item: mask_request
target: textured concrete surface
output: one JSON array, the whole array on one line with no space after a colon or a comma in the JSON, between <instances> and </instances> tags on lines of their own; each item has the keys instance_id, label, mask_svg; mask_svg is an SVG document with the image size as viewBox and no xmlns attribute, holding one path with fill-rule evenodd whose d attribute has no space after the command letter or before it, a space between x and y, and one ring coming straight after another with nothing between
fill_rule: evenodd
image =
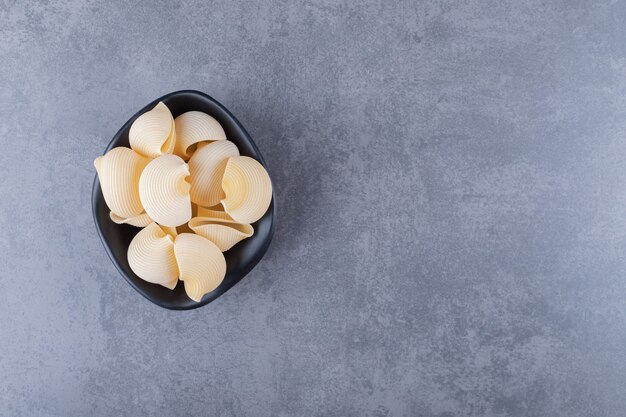
<instances>
[{"instance_id":1,"label":"textured concrete surface","mask_svg":"<svg viewBox=\"0 0 626 417\"><path fill-rule=\"evenodd\" d=\"M0 185L0 405L1 416L195 416L624 416L626 410L626 1L349 1L139 2L70 0L42 2L0 2L0 163L4 178ZM224 103L247 127L268 161L276 188L279 213L276 237L266 257L250 275L217 302L194 312L168 312L145 301L118 275L97 238L89 209L94 160L123 122L145 103L164 93L183 88L201 89Z\"/></svg>"}]
</instances>

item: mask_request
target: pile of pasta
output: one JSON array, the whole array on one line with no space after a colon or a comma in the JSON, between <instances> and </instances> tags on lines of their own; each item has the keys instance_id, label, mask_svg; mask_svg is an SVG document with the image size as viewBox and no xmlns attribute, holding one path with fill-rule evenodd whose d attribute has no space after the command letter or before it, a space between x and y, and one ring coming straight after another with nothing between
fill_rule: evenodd
<instances>
[{"instance_id":1,"label":"pile of pasta","mask_svg":"<svg viewBox=\"0 0 626 417\"><path fill-rule=\"evenodd\" d=\"M205 113L194 111L183 113L175 119L166 105L160 102L151 110L138 117L131 126L129 133L130 148L116 147L94 161L105 201L110 211L110 219L117 224L127 224L142 228L131 241L128 250L128 262L135 274L145 281L173 289L181 279L188 296L196 302L219 286L226 274L226 263L223 253L255 233L252 224L261 218L269 207L272 196L271 181L264 167L255 159L240 155L237 146L226 138L224 130L217 120Z\"/></svg>"}]
</instances>

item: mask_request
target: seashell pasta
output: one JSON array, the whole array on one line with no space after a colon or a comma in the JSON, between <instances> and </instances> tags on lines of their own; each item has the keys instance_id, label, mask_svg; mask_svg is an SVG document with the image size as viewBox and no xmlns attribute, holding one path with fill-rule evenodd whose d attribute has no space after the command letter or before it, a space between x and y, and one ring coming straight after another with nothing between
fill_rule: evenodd
<instances>
[{"instance_id":1,"label":"seashell pasta","mask_svg":"<svg viewBox=\"0 0 626 417\"><path fill-rule=\"evenodd\" d=\"M153 222L143 229L134 237L129 246L128 251L128 261L131 268L135 274L145 281L161 285L172 290L177 284L179 272L174 250L174 237L167 233L158 225Z\"/></svg>"},{"instance_id":2,"label":"seashell pasta","mask_svg":"<svg viewBox=\"0 0 626 417\"><path fill-rule=\"evenodd\" d=\"M94 162L105 201L110 210L119 217L124 218L133 218L141 214L144 210L139 195L139 181L140 175L144 168L150 160L140 155L131 149L124 147L118 147L112 149L103 156L98 157Z\"/></svg>"},{"instance_id":3,"label":"seashell pasta","mask_svg":"<svg viewBox=\"0 0 626 417\"><path fill-rule=\"evenodd\" d=\"M186 181L189 171L187 164L179 157L175 155L165 155L151 161L145 168L141 175L139 182L139 195L147 214L156 222L164 226L177 227L187 222L191 217L191 203L189 194L190 184Z\"/></svg>"},{"instance_id":4,"label":"seashell pasta","mask_svg":"<svg viewBox=\"0 0 626 417\"><path fill-rule=\"evenodd\" d=\"M189 227L196 233L214 242L223 252L226 251L240 241L253 235L255 229L249 224L242 224L237 222L229 216L226 212L198 206L197 216L192 218L188 223Z\"/></svg>"},{"instance_id":5,"label":"seashell pasta","mask_svg":"<svg viewBox=\"0 0 626 417\"><path fill-rule=\"evenodd\" d=\"M272 185L268 174L262 165L254 159L246 156L236 156L228 159L222 181L222 187L225 193L225 198L221 202L226 212L235 220L240 223L253 223L260 219L266 212L271 202L272 196Z\"/></svg>"},{"instance_id":6,"label":"seashell pasta","mask_svg":"<svg viewBox=\"0 0 626 417\"><path fill-rule=\"evenodd\" d=\"M177 235L174 245L174 250L180 273L179 279L184 282L185 291L192 300L199 302L203 296L217 288L224 279L226 271L226 261L221 251L214 243L203 237L198 235L187 233Z\"/></svg>"},{"instance_id":7,"label":"seashell pasta","mask_svg":"<svg viewBox=\"0 0 626 417\"><path fill-rule=\"evenodd\" d=\"M195 233L208 239L217 245L219 249L223 252L227 251L240 241L253 235L254 231L253 227L248 224L240 224L232 220L228 220L202 217L194 217L188 223L191 230Z\"/></svg>"},{"instance_id":8,"label":"seashell pasta","mask_svg":"<svg viewBox=\"0 0 626 417\"><path fill-rule=\"evenodd\" d=\"M191 201L201 206L212 206L219 203L224 197L224 192L222 189L222 179L227 162L230 157L240 155L235 143L226 140L205 144L201 144L188 162L191 176L191 187L190 191Z\"/></svg>"},{"instance_id":9,"label":"seashell pasta","mask_svg":"<svg viewBox=\"0 0 626 417\"><path fill-rule=\"evenodd\" d=\"M216 219L229 220L233 221L233 219L225 212L220 203L220 205L207 208L208 207L197 206L197 213L195 217L206 217Z\"/></svg>"},{"instance_id":10,"label":"seashell pasta","mask_svg":"<svg viewBox=\"0 0 626 417\"><path fill-rule=\"evenodd\" d=\"M206 141L213 141L226 140L226 135L222 127L217 120L205 113L197 111L189 111L175 118L176 141L174 153L185 160L189 159L194 149L194 145Z\"/></svg>"},{"instance_id":11,"label":"seashell pasta","mask_svg":"<svg viewBox=\"0 0 626 417\"><path fill-rule=\"evenodd\" d=\"M152 219L144 212L134 217L126 218L119 216L111 211L110 216L111 220L117 224L127 224L138 227L145 227L151 223L152 223Z\"/></svg>"},{"instance_id":12,"label":"seashell pasta","mask_svg":"<svg viewBox=\"0 0 626 417\"><path fill-rule=\"evenodd\" d=\"M136 119L131 126L129 133L129 140L131 148L137 152L147 157L154 158L163 155L172 153L176 140L175 124L171 112L164 103L159 102L153 109L143 114Z\"/></svg>"}]
</instances>

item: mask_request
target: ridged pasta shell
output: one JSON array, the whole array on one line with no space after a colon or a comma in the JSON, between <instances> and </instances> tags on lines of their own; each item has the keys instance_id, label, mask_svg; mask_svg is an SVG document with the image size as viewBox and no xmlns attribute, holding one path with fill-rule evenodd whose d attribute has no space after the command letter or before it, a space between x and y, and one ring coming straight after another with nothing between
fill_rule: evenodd
<instances>
[{"instance_id":1,"label":"ridged pasta shell","mask_svg":"<svg viewBox=\"0 0 626 417\"><path fill-rule=\"evenodd\" d=\"M126 218L119 216L111 211L110 216L111 220L117 224L128 224L137 227L145 227L151 223L152 219L145 212L138 215L134 217Z\"/></svg>"},{"instance_id":2,"label":"ridged pasta shell","mask_svg":"<svg viewBox=\"0 0 626 417\"><path fill-rule=\"evenodd\" d=\"M186 160L190 158L194 148L192 146L204 141L210 141L225 140L226 136L224 130L217 120L205 113L197 111L190 111L180 115L175 119L176 141L174 153Z\"/></svg>"},{"instance_id":3,"label":"ridged pasta shell","mask_svg":"<svg viewBox=\"0 0 626 417\"><path fill-rule=\"evenodd\" d=\"M193 217L204 217L214 219L225 220L229 220L235 222L226 212L222 210L222 206L218 205L214 206L207 208L208 207L197 206L196 214L197 215Z\"/></svg>"},{"instance_id":4,"label":"ridged pasta shell","mask_svg":"<svg viewBox=\"0 0 626 417\"><path fill-rule=\"evenodd\" d=\"M224 279L226 271L226 264L224 256L217 246L207 239L198 235L187 233L177 235L174 245L174 250L180 272L179 277L184 283L185 290L188 296L194 301L199 302L203 296L217 288Z\"/></svg>"},{"instance_id":5,"label":"ridged pasta shell","mask_svg":"<svg viewBox=\"0 0 626 417\"><path fill-rule=\"evenodd\" d=\"M266 212L271 202L272 196L272 185L268 174L264 167L257 161L252 158L244 156L236 156L228 159L222 181L222 187L225 193L225 198L221 202L226 212L235 220L239 223L253 223L260 219Z\"/></svg>"},{"instance_id":6,"label":"ridged pasta shell","mask_svg":"<svg viewBox=\"0 0 626 417\"><path fill-rule=\"evenodd\" d=\"M162 230L157 224L153 222L143 229L134 237L129 246L127 255L129 264L134 273L142 279L148 282L162 285L167 288L172 289L176 286L179 274L174 248L174 238L169 234Z\"/></svg>"},{"instance_id":7,"label":"ridged pasta shell","mask_svg":"<svg viewBox=\"0 0 626 417\"><path fill-rule=\"evenodd\" d=\"M213 206L208 207L196 205L196 215L193 217L197 217L204 216L199 213L207 213L205 212L213 213L225 213L224 209L221 203L221 202Z\"/></svg>"},{"instance_id":8,"label":"ridged pasta shell","mask_svg":"<svg viewBox=\"0 0 626 417\"><path fill-rule=\"evenodd\" d=\"M143 114L136 119L131 126L129 133L129 141L132 149L145 156L152 158L167 154L171 154L175 146L176 138L175 124L171 112L164 103L159 102L153 109Z\"/></svg>"},{"instance_id":9,"label":"ridged pasta shell","mask_svg":"<svg viewBox=\"0 0 626 417\"><path fill-rule=\"evenodd\" d=\"M254 233L253 227L248 224L240 224L229 218L228 219L205 217L196 217L191 219L188 223L193 232L208 239L217 245L219 249L223 252L227 251L240 241L249 237Z\"/></svg>"},{"instance_id":10,"label":"ridged pasta shell","mask_svg":"<svg viewBox=\"0 0 626 417\"><path fill-rule=\"evenodd\" d=\"M191 175L191 184L190 195L192 201L200 206L212 206L220 202L224 195L222 188L222 178L228 158L234 156L238 156L239 152L237 146L233 143L226 140L204 144L200 144L197 151L193 155L189 161L189 167Z\"/></svg>"},{"instance_id":11,"label":"ridged pasta shell","mask_svg":"<svg viewBox=\"0 0 626 417\"><path fill-rule=\"evenodd\" d=\"M171 227L176 227L185 223L191 218L191 203L189 194L190 184L185 180L189 173L188 165L179 157L175 155L164 155L153 160L147 165L141 175L139 182L139 194L146 212L158 224Z\"/></svg>"},{"instance_id":12,"label":"ridged pasta shell","mask_svg":"<svg viewBox=\"0 0 626 417\"><path fill-rule=\"evenodd\" d=\"M94 165L97 171L103 195L106 203L110 210L120 217L127 218L132 218L141 214L144 210L139 195L139 179L142 172L149 160L130 149L125 147L117 147L112 149L103 156L96 158Z\"/></svg>"}]
</instances>

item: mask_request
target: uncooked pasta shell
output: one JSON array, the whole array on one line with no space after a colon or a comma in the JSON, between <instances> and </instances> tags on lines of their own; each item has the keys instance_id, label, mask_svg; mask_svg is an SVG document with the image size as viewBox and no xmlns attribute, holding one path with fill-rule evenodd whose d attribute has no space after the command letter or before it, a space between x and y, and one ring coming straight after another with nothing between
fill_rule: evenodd
<instances>
[{"instance_id":1,"label":"uncooked pasta shell","mask_svg":"<svg viewBox=\"0 0 626 417\"><path fill-rule=\"evenodd\" d=\"M143 155L151 158L155 158L159 156L172 153L175 146L176 138L175 124L171 112L164 103L159 102L153 109L143 114L136 119L131 126L129 133L129 140L131 148Z\"/></svg>"},{"instance_id":2,"label":"uncooked pasta shell","mask_svg":"<svg viewBox=\"0 0 626 417\"><path fill-rule=\"evenodd\" d=\"M176 227L185 223L191 218L191 203L189 193L190 184L186 181L189 171L187 164L179 157L175 155L164 155L153 160L147 165L141 175L139 182L139 194L146 212L153 220L161 225L172 227Z\"/></svg>"},{"instance_id":3,"label":"uncooked pasta shell","mask_svg":"<svg viewBox=\"0 0 626 417\"><path fill-rule=\"evenodd\" d=\"M129 246L128 251L128 259L129 265L135 274L145 281L152 283L159 284L168 288L172 289L176 286L179 273L174 250L174 237L164 231L157 224L153 222L143 229L134 237Z\"/></svg>"},{"instance_id":4,"label":"uncooked pasta shell","mask_svg":"<svg viewBox=\"0 0 626 417\"><path fill-rule=\"evenodd\" d=\"M221 202L226 212L236 221L243 224L248 223L253 223L260 219L266 212L271 202L272 196L272 186L271 181L267 172L259 162L252 158L244 156L236 156L228 159L222 180L222 187L225 193L225 198Z\"/></svg>"},{"instance_id":5,"label":"uncooked pasta shell","mask_svg":"<svg viewBox=\"0 0 626 417\"><path fill-rule=\"evenodd\" d=\"M110 216L111 220L117 224L128 224L137 227L145 227L151 223L152 219L145 212L138 215L134 217L129 218L125 218L118 215L111 211Z\"/></svg>"},{"instance_id":6,"label":"uncooked pasta shell","mask_svg":"<svg viewBox=\"0 0 626 417\"><path fill-rule=\"evenodd\" d=\"M229 220L235 222L225 211L221 210L221 205L218 206L213 206L209 208L200 206L197 206L196 214L197 215L193 217L202 217L214 219L225 220Z\"/></svg>"},{"instance_id":7,"label":"uncooked pasta shell","mask_svg":"<svg viewBox=\"0 0 626 417\"><path fill-rule=\"evenodd\" d=\"M217 120L205 113L197 111L190 111L180 115L175 119L176 141L174 153L186 160L190 158L195 145L204 141L210 141L225 140L226 136L224 130Z\"/></svg>"},{"instance_id":8,"label":"uncooked pasta shell","mask_svg":"<svg viewBox=\"0 0 626 417\"><path fill-rule=\"evenodd\" d=\"M227 251L240 241L249 237L254 233L253 227L248 224L240 224L232 220L206 217L195 217L188 222L189 226L195 233L208 239L217 245L219 249L223 252Z\"/></svg>"},{"instance_id":9,"label":"uncooked pasta shell","mask_svg":"<svg viewBox=\"0 0 626 417\"><path fill-rule=\"evenodd\" d=\"M221 202L213 206L208 207L200 206L196 205L196 215L193 217L207 217L207 215L200 213L214 213L219 215L220 213L225 214L230 218L225 212Z\"/></svg>"},{"instance_id":10,"label":"uncooked pasta shell","mask_svg":"<svg viewBox=\"0 0 626 417\"><path fill-rule=\"evenodd\" d=\"M205 144L199 145L198 149L193 155L189 161L189 167L191 175L191 186L190 193L192 201L200 206L212 206L219 203L224 196L222 188L222 177L229 157L240 155L235 144L226 140Z\"/></svg>"},{"instance_id":11,"label":"uncooked pasta shell","mask_svg":"<svg viewBox=\"0 0 626 417\"><path fill-rule=\"evenodd\" d=\"M144 210L139 195L139 183L140 175L150 160L140 155L131 149L124 147L117 147L112 149L103 156L98 157L94 162L105 201L110 210L120 217L125 218L132 218L141 214Z\"/></svg>"},{"instance_id":12,"label":"uncooked pasta shell","mask_svg":"<svg viewBox=\"0 0 626 417\"><path fill-rule=\"evenodd\" d=\"M226 271L226 264L224 256L218 247L207 239L198 235L187 233L177 235L174 245L174 250L180 273L179 276L184 283L185 290L188 296L194 301L199 302L203 296L217 288L224 279Z\"/></svg>"}]
</instances>

